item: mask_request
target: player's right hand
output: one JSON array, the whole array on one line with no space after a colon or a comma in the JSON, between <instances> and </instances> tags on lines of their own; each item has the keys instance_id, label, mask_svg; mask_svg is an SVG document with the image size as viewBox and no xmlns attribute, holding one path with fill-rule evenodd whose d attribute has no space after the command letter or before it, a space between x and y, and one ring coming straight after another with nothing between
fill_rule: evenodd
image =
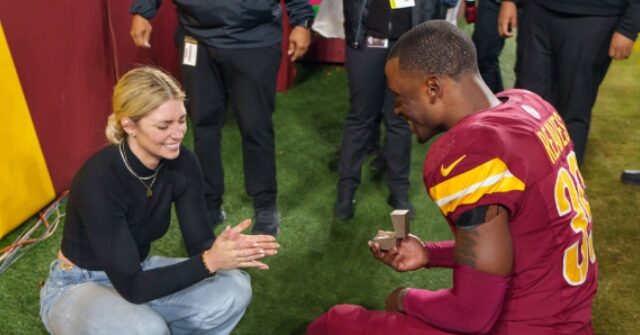
<instances>
[{"instance_id":1,"label":"player's right hand","mask_svg":"<svg viewBox=\"0 0 640 335\"><path fill-rule=\"evenodd\" d=\"M383 251L377 243L370 241L368 242L369 248L375 258L388 265L397 271L401 272L417 270L427 265L429 259L428 254L424 247L424 244L417 236L409 234L406 238L402 239L398 245L388 251Z\"/></svg>"},{"instance_id":2,"label":"player's right hand","mask_svg":"<svg viewBox=\"0 0 640 335\"><path fill-rule=\"evenodd\" d=\"M134 41L135 45L139 47L150 48L150 38L152 27L149 21L145 18L137 14L133 14L132 20L130 34Z\"/></svg>"}]
</instances>

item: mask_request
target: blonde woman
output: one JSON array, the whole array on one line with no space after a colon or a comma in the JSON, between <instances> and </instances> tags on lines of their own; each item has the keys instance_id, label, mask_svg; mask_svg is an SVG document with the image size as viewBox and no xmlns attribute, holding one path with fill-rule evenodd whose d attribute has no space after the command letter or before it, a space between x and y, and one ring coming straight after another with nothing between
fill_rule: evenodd
<instances>
[{"instance_id":1,"label":"blonde woman","mask_svg":"<svg viewBox=\"0 0 640 335\"><path fill-rule=\"evenodd\" d=\"M113 109L105 132L111 145L101 150L88 159L73 179L66 211L66 222L58 259L52 263L50 276L41 290L41 317L48 331L53 334L229 334L241 318L251 299L250 277L238 268L269 269L260 259L277 253L278 246L274 238L268 235L245 235L241 232L251 224L248 219L233 228L227 227L216 240L210 227L205 206L201 171L194 155L181 145L187 126L183 91L170 75L151 67L140 67L130 71L121 78L114 88ZM171 206L174 205L187 251L188 258L148 257L151 243L165 235L169 227Z\"/></svg>"}]
</instances>

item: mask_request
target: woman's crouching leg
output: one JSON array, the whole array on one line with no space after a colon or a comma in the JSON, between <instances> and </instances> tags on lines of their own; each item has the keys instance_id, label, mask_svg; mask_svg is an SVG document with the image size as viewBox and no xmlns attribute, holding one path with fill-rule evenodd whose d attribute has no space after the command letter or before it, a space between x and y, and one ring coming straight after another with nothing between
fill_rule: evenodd
<instances>
[{"instance_id":1,"label":"woman's crouching leg","mask_svg":"<svg viewBox=\"0 0 640 335\"><path fill-rule=\"evenodd\" d=\"M169 329L163 318L146 305L138 305L128 302L116 291L111 287L93 282L85 282L63 292L52 301L43 303L50 303L42 317L49 332L53 334L140 334L169 334Z\"/></svg>"},{"instance_id":2,"label":"woman's crouching leg","mask_svg":"<svg viewBox=\"0 0 640 335\"><path fill-rule=\"evenodd\" d=\"M162 315L169 325L172 334L229 334L241 319L251 300L252 294L250 278L248 274L239 270L231 270L229 271L219 271L215 276L206 279L187 288L166 297L154 300L148 304L159 314Z\"/></svg>"}]
</instances>

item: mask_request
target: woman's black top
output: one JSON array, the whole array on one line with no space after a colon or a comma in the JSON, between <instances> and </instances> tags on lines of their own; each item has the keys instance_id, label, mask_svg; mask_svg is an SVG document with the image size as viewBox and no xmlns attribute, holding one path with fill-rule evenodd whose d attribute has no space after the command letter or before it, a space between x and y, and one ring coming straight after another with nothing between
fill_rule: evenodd
<instances>
[{"instance_id":1,"label":"woman's black top","mask_svg":"<svg viewBox=\"0 0 640 335\"><path fill-rule=\"evenodd\" d=\"M84 269L105 271L117 291L126 299L134 303L143 303L181 290L205 278L208 274L201 258L201 253L212 245L214 236L206 213L201 170L194 154L182 145L177 159L162 162L157 178L152 188L152 197L146 197L147 188L126 168L117 146L112 145L98 152L88 159L72 180L66 211L66 219L61 248L64 255L76 265ZM170 266L143 271L140 263L148 256L151 243L165 235L169 227L172 203L174 204L184 242L190 259ZM151 176L154 171L146 168L136 157L125 143L124 149L131 168L140 176Z\"/></svg>"}]
</instances>

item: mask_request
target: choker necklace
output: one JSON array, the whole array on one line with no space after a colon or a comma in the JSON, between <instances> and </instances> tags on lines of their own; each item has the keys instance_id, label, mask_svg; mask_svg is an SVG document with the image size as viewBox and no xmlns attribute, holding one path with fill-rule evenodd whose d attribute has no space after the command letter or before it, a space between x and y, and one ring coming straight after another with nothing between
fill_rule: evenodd
<instances>
[{"instance_id":1,"label":"choker necklace","mask_svg":"<svg viewBox=\"0 0 640 335\"><path fill-rule=\"evenodd\" d=\"M124 148L124 141L122 141L118 147L120 155L128 171L142 183L146 190L146 196L151 198L152 194L152 188L157 178L158 173L162 165L161 163L153 174L149 176L142 177L135 173L129 164ZM149 185L144 181L149 179L152 179Z\"/></svg>"}]
</instances>

